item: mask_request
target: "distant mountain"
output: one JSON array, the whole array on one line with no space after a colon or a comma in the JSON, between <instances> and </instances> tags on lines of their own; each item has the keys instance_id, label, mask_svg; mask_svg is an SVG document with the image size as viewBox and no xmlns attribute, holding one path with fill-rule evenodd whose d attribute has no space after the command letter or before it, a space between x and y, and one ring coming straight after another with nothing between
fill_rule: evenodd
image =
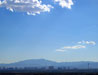
<instances>
[{"instance_id":1,"label":"distant mountain","mask_svg":"<svg viewBox=\"0 0 98 75\"><path fill-rule=\"evenodd\" d=\"M98 68L98 62L60 62L61 63L56 62L43 59L33 59L29 60L26 60L18 62L7 64L0 64L0 67L23 67L21 68L26 67L39 67L37 68L46 67L52 66L57 67L63 67L70 68L68 67L73 68L86 69L88 68L88 63L89 63L89 67L92 68Z\"/></svg>"},{"instance_id":2,"label":"distant mountain","mask_svg":"<svg viewBox=\"0 0 98 75\"><path fill-rule=\"evenodd\" d=\"M30 60L26 60L18 62L7 64L0 64L1 67L4 67L2 66L7 67L44 67L53 66L51 65L56 66L57 64L57 62L55 62L43 59L32 59Z\"/></svg>"}]
</instances>

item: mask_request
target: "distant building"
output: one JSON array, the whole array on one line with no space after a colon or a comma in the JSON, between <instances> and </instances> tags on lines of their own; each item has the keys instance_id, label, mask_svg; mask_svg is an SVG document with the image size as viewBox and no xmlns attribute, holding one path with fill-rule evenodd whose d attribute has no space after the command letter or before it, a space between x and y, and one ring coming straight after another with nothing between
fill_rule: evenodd
<instances>
[{"instance_id":1,"label":"distant building","mask_svg":"<svg viewBox=\"0 0 98 75\"><path fill-rule=\"evenodd\" d=\"M58 70L62 70L62 68L60 67L58 67Z\"/></svg>"},{"instance_id":2,"label":"distant building","mask_svg":"<svg viewBox=\"0 0 98 75\"><path fill-rule=\"evenodd\" d=\"M54 68L54 66L49 66L48 68L49 70L53 70Z\"/></svg>"}]
</instances>

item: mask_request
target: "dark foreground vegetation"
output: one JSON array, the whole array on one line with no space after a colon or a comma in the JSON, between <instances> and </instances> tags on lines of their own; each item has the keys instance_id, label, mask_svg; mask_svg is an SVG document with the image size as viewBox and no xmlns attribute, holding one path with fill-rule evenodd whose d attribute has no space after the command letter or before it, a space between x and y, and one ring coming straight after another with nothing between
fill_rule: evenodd
<instances>
[{"instance_id":1,"label":"dark foreground vegetation","mask_svg":"<svg viewBox=\"0 0 98 75\"><path fill-rule=\"evenodd\" d=\"M98 75L98 73L0 73L0 75Z\"/></svg>"},{"instance_id":2,"label":"dark foreground vegetation","mask_svg":"<svg viewBox=\"0 0 98 75\"><path fill-rule=\"evenodd\" d=\"M34 70L30 69L32 70L28 69L29 70L25 69L16 69L18 70L14 69L16 70L12 69L4 69L6 70L2 69L4 70L0 70L0 75L98 75L98 69L72 69L68 70L64 69L45 69L47 70L43 69L38 69Z\"/></svg>"}]
</instances>

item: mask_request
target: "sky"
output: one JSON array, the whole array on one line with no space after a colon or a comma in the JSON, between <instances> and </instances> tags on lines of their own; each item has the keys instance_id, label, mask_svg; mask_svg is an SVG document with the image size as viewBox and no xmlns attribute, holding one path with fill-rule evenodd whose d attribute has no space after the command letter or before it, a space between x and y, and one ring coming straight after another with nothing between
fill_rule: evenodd
<instances>
[{"instance_id":1,"label":"sky","mask_svg":"<svg viewBox=\"0 0 98 75\"><path fill-rule=\"evenodd\" d=\"M64 62L83 61L94 61L98 62L98 44L97 46L98 38L98 0L0 0L0 63L10 63L19 61L23 60L32 59L45 59L60 62Z\"/></svg>"}]
</instances>

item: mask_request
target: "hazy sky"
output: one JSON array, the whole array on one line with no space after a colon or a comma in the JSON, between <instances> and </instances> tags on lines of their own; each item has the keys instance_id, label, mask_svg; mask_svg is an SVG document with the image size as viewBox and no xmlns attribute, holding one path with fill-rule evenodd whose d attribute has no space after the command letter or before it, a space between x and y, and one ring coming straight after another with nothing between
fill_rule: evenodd
<instances>
[{"instance_id":1,"label":"hazy sky","mask_svg":"<svg viewBox=\"0 0 98 75\"><path fill-rule=\"evenodd\" d=\"M0 63L7 63L14 62L22 60L31 59L38 59L42 58L55 61L98 61L98 44L97 46L98 38L98 0L41 0L41 2L38 0L0 0Z\"/></svg>"}]
</instances>

